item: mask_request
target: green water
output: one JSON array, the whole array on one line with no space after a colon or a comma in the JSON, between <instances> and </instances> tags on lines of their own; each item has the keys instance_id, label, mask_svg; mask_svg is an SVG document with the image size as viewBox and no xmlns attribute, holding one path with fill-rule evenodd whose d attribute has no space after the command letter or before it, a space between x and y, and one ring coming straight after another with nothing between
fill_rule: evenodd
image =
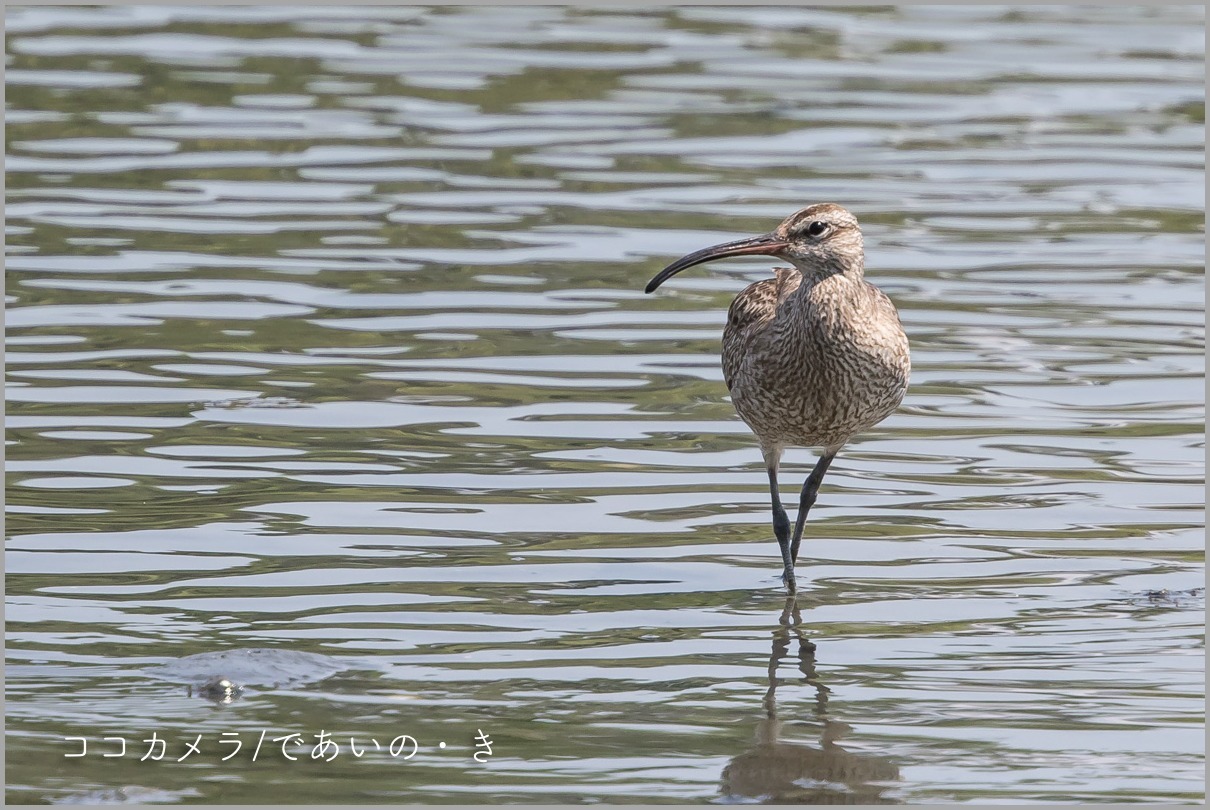
<instances>
[{"instance_id":1,"label":"green water","mask_svg":"<svg viewBox=\"0 0 1210 810\"><path fill-rule=\"evenodd\" d=\"M1199 8L934 7L816 9L28 8L7 10L7 799L14 802L394 803L399 802L1201 802L1204 798L1204 12ZM650 297L641 288L669 260L707 244L767 230L798 206L840 202L863 221L870 277L895 300L913 345L913 384L900 412L847 447L826 479L803 545L797 606L785 604L760 454L729 403L716 356L727 303L770 264L750 259L692 269ZM147 673L184 655L267 647L332 656L348 667L325 679L256 688L221 706ZM815 457L800 449L786 457L782 487L793 493ZM259 734L308 740L298 763L270 744L251 759ZM309 758L320 731L341 746L332 762ZM400 734L420 745L406 762L384 750ZM141 761L153 732L169 744L163 761ZM473 760L480 731L493 741L487 763ZM200 752L175 762L199 734Z\"/></svg>"}]
</instances>

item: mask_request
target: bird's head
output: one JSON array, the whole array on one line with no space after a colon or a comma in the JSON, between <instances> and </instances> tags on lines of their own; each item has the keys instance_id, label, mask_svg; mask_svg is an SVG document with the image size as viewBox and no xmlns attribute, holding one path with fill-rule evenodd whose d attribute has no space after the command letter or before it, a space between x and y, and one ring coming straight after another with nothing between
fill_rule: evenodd
<instances>
[{"instance_id":1,"label":"bird's head","mask_svg":"<svg viewBox=\"0 0 1210 810\"><path fill-rule=\"evenodd\" d=\"M711 246L686 255L666 267L649 282L645 291L649 294L672 276L689 267L717 259L745 255L768 255L791 262L807 277L819 277L840 273L862 274L864 259L863 239L856 217L841 206L825 203L808 206L794 213L767 234Z\"/></svg>"}]
</instances>

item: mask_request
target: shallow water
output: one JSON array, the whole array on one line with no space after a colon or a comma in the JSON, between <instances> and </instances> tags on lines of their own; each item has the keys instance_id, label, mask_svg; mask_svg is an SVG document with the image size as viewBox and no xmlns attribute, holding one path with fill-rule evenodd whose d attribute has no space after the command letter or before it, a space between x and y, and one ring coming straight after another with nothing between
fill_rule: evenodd
<instances>
[{"instance_id":1,"label":"shallow water","mask_svg":"<svg viewBox=\"0 0 1210 810\"><path fill-rule=\"evenodd\" d=\"M7 789L14 802L644 802L1201 801L1204 797L1203 231L1203 12L1198 7L584 10L123 8L8 10ZM831 470L807 530L796 608L785 604L759 452L727 400L716 355L728 300L770 264L743 260L691 270L650 297L641 288L667 260L707 244L766 230L799 205L827 199L854 209L865 227L870 276L896 301L913 345L913 385L900 412L850 445ZM251 689L222 706L148 673L188 654L267 647L333 656L350 667L315 682ZM792 493L814 460L808 449L789 452L782 483ZM332 762L310 757L321 731L341 746ZM259 735L303 735L306 747L268 743L251 759ZM162 762L141 761L153 732L169 744ZM400 734L418 742L411 759L386 750ZM473 761L480 730L493 742L488 763ZM175 762L200 733L200 752Z\"/></svg>"}]
</instances>

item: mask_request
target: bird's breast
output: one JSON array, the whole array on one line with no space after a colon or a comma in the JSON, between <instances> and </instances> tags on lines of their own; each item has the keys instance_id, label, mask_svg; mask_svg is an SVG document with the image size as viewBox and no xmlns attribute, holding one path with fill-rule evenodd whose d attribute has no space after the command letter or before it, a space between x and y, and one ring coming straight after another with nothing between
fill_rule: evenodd
<instances>
[{"instance_id":1,"label":"bird's breast","mask_svg":"<svg viewBox=\"0 0 1210 810\"><path fill-rule=\"evenodd\" d=\"M764 301L757 318L751 310L757 295L745 302L745 318L729 318L723 341L723 369L738 413L760 437L792 444L823 445L842 443L851 435L881 421L897 408L906 390L910 366L907 339L892 303L881 293L860 279L827 285L818 284Z\"/></svg>"}]
</instances>

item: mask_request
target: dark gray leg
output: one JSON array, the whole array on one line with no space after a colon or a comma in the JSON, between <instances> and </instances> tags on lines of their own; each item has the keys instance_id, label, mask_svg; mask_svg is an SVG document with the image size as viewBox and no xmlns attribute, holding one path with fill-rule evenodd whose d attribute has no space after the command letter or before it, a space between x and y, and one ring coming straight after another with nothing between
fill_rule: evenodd
<instances>
[{"instance_id":1,"label":"dark gray leg","mask_svg":"<svg viewBox=\"0 0 1210 810\"><path fill-rule=\"evenodd\" d=\"M793 563L790 546L790 526L787 514L781 502L777 477L778 467L781 454L781 450L765 450L764 454L770 486L773 526L783 559L783 579L790 591L794 592L796 587L793 571Z\"/></svg>"},{"instance_id":2,"label":"dark gray leg","mask_svg":"<svg viewBox=\"0 0 1210 810\"><path fill-rule=\"evenodd\" d=\"M768 468L770 485L774 531L781 551L784 566L783 573L783 579L792 592L795 588L790 543L790 528L788 516L780 500L776 468Z\"/></svg>"},{"instance_id":3,"label":"dark gray leg","mask_svg":"<svg viewBox=\"0 0 1210 810\"><path fill-rule=\"evenodd\" d=\"M810 509L815 502L818 489L823 478L835 456L837 451L829 452L825 451L808 477L801 492L799 511L797 517L790 549L790 559L791 565L796 561L806 520Z\"/></svg>"}]
</instances>

